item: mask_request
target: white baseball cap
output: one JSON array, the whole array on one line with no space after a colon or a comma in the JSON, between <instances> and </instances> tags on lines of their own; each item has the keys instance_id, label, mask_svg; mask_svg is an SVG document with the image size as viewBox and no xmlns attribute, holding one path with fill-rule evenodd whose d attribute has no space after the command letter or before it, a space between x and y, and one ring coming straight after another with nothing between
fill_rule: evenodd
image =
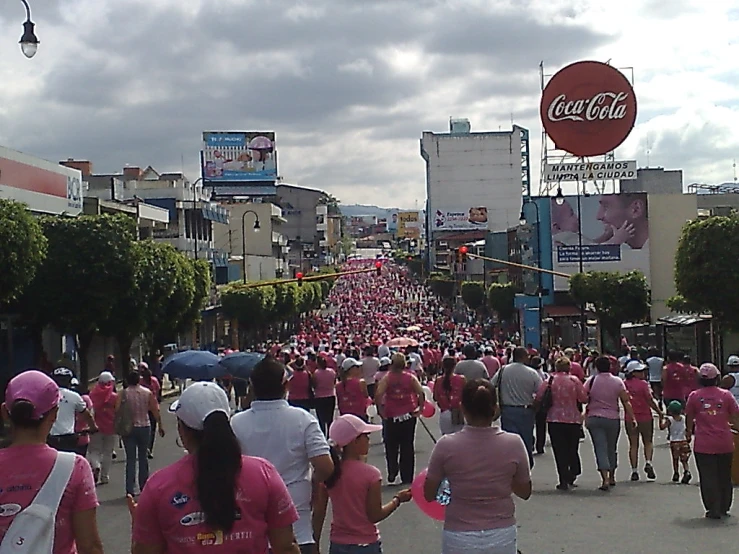
<instances>
[{"instance_id":1,"label":"white baseball cap","mask_svg":"<svg viewBox=\"0 0 739 554\"><path fill-rule=\"evenodd\" d=\"M631 373L644 370L646 369L646 366L637 360L632 360L626 364L625 369L624 368L625 373Z\"/></svg>"},{"instance_id":2,"label":"white baseball cap","mask_svg":"<svg viewBox=\"0 0 739 554\"><path fill-rule=\"evenodd\" d=\"M381 367L388 366L392 364L392 362L390 358L386 356L387 357L383 357L379 360L380 364Z\"/></svg>"},{"instance_id":3,"label":"white baseball cap","mask_svg":"<svg viewBox=\"0 0 739 554\"><path fill-rule=\"evenodd\" d=\"M730 355L727 361L727 365L730 366L735 366L739 365L739 356L734 355Z\"/></svg>"},{"instance_id":4,"label":"white baseball cap","mask_svg":"<svg viewBox=\"0 0 739 554\"><path fill-rule=\"evenodd\" d=\"M355 367L361 367L362 365L363 364L354 358L346 358L342 363L342 370L344 371L348 371Z\"/></svg>"},{"instance_id":5,"label":"white baseball cap","mask_svg":"<svg viewBox=\"0 0 739 554\"><path fill-rule=\"evenodd\" d=\"M190 429L203 430L205 419L214 412L222 412L230 417L230 409L227 395L220 386L211 382L200 382L192 384L184 390L180 398L171 405L169 410Z\"/></svg>"},{"instance_id":6,"label":"white baseball cap","mask_svg":"<svg viewBox=\"0 0 739 554\"><path fill-rule=\"evenodd\" d=\"M115 381L115 378L111 372L105 371L100 373L98 380L99 383L103 384L107 384Z\"/></svg>"}]
</instances>

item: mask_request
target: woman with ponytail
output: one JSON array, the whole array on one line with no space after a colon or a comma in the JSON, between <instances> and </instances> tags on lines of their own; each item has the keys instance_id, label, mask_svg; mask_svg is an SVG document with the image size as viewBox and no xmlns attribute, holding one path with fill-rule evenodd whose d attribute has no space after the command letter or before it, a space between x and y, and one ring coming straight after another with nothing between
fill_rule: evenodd
<instances>
[{"instance_id":1,"label":"woman with ponytail","mask_svg":"<svg viewBox=\"0 0 739 554\"><path fill-rule=\"evenodd\" d=\"M299 548L293 535L292 524L299 518L287 489L274 466L264 459L242 456L240 446L229 422L230 410L227 395L216 383L198 382L188 387L170 409L177 415L179 437L189 454L174 464L157 472L148 480L137 506L129 495L129 506L133 519L133 554L162 554L166 552L179 552L186 543L188 552L209 552L213 545L231 544L232 551L253 554L265 554L269 548L276 554L299 554Z\"/></svg>"},{"instance_id":2,"label":"woman with ponytail","mask_svg":"<svg viewBox=\"0 0 739 554\"><path fill-rule=\"evenodd\" d=\"M433 397L440 410L439 424L442 435L451 434L463 429L464 421L461 411L461 394L466 380L463 375L453 373L457 364L455 358L447 357L442 360L442 377L436 380L434 388Z\"/></svg>"},{"instance_id":3,"label":"woman with ponytail","mask_svg":"<svg viewBox=\"0 0 739 554\"><path fill-rule=\"evenodd\" d=\"M320 540L329 497L332 503L333 519L331 525L329 554L349 554L357 552L364 554L382 554L379 530L376 524L388 517L412 497L410 489L401 490L390 502L382 504L382 476L380 470L364 461L368 455L370 443L369 436L371 432L382 430L382 426L368 424L356 416L348 414L341 416L331 424L329 435L334 472L323 484L318 486L314 503L314 535L317 545Z\"/></svg>"}]
</instances>

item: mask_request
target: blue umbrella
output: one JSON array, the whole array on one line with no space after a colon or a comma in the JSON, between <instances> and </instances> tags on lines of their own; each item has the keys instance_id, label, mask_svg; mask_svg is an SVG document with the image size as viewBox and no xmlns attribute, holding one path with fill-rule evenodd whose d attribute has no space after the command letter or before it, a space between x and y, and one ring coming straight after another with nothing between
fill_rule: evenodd
<instances>
[{"instance_id":1,"label":"blue umbrella","mask_svg":"<svg viewBox=\"0 0 739 554\"><path fill-rule=\"evenodd\" d=\"M265 355L254 352L235 352L222 357L219 362L225 372L235 378L246 380L250 378L253 368L264 359Z\"/></svg>"},{"instance_id":2,"label":"blue umbrella","mask_svg":"<svg viewBox=\"0 0 739 554\"><path fill-rule=\"evenodd\" d=\"M189 350L176 353L167 358L163 364L162 371L170 376L170 378L189 379L200 381L210 380L222 376L225 372L223 367L219 365L220 358L217 355L207 351L195 350Z\"/></svg>"}]
</instances>

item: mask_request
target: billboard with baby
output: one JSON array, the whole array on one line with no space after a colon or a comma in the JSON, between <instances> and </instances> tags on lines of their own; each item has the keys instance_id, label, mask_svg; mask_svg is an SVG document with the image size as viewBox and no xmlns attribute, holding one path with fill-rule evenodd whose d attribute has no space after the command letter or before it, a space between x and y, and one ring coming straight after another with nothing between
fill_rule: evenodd
<instances>
[{"instance_id":1,"label":"billboard with baby","mask_svg":"<svg viewBox=\"0 0 739 554\"><path fill-rule=\"evenodd\" d=\"M275 139L274 131L251 131L247 132L203 132L202 167L202 175L204 181L233 183L255 181L275 181L277 177L277 169Z\"/></svg>"},{"instance_id":2,"label":"billboard with baby","mask_svg":"<svg viewBox=\"0 0 739 554\"><path fill-rule=\"evenodd\" d=\"M572 274L582 271L641 271L649 281L650 269L648 202L646 193L623 193L619 194L578 196L560 196L551 199L550 209L553 270L563 273ZM562 277L555 277L554 290L569 290L568 280Z\"/></svg>"}]
</instances>

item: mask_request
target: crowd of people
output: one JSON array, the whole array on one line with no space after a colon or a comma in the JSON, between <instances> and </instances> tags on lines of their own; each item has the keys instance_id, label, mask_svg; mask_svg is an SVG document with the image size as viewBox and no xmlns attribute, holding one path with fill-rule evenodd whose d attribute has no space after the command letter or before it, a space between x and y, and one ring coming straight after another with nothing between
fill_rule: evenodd
<instances>
[{"instance_id":1,"label":"crowd of people","mask_svg":"<svg viewBox=\"0 0 739 554\"><path fill-rule=\"evenodd\" d=\"M583 346L539 352L468 319L460 324L453 311L399 266L387 263L379 276L372 272L337 279L324 310L304 320L299 332L287 342L273 341L253 347L266 355L253 369L248 387L233 380L192 383L169 408L176 415L178 444L188 452L181 460L149 476L155 436L165 434L160 411L161 385L144 363L128 373L123 389L118 391L112 372L103 371L89 395L79 393L73 372L61 367L49 375L31 369L11 380L1 412L12 425L12 446L0 451L0 464L9 470L0 476L0 553L20 539L35 552L95 554L104 551L96 525L97 487L109 483L111 462L120 435L126 455L125 490L132 519L132 553L204 552L217 545L222 552L317 554L331 503L330 548L331 554L378 554L383 550L377 524L409 502L444 505L443 553L516 554L517 534L513 496L528 500L532 493L531 467L545 450L547 433L555 461L559 491L571 491L582 473L580 445L586 431L590 435L603 494L617 485L618 441L622 425L629 441L630 480L640 481L639 458L642 449L645 479L657 479L653 464L655 423L669 438L674 473L672 481L691 482L691 456L695 458L707 518L719 519L729 514L732 498L733 431L739 427L739 358L731 356L725 377L712 363L696 367L676 352L662 359L657 352L625 347L621 358L590 351ZM418 421L433 435L425 420L438 409L439 435L426 470L416 469L415 440ZM385 454L385 472L367 463L371 433L381 434ZM43 523L29 531L29 506L45 507ZM382 503L382 484L399 486L390 502ZM29 485L11 487L22 470Z\"/></svg>"}]
</instances>

